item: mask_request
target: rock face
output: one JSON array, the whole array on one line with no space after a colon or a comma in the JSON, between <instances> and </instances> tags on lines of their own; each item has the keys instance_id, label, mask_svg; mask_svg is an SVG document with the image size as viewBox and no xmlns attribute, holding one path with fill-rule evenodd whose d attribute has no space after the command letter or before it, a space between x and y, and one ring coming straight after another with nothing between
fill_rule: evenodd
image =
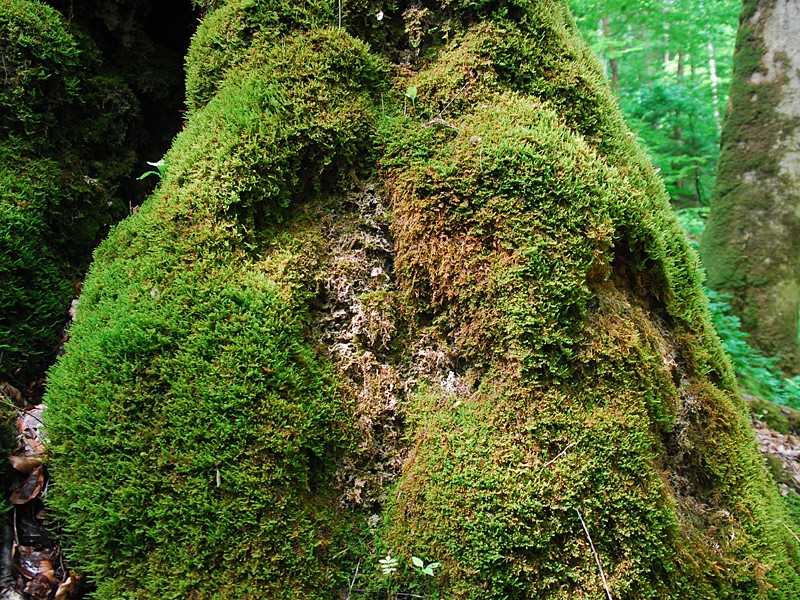
<instances>
[{"instance_id":1,"label":"rock face","mask_svg":"<svg viewBox=\"0 0 800 600\"><path fill-rule=\"evenodd\" d=\"M442 598L687 598L800 598L800 547L785 524L792 523L762 463L730 368L709 323L697 265L649 163L632 141L600 71L576 33L564 2L449 2L381 7L362 1L348 7L342 31L328 4L296 7L272 1L232 0L208 16L195 36L189 58L189 119L166 158L166 177L141 210L117 227L96 253L66 353L52 371L46 419L53 445L51 505L67 520L74 553L98 583L97 598L327 598L369 590L386 596L401 591ZM442 564L432 577L412 568L411 556ZM390 554L399 561L397 572L383 576L376 559Z\"/></svg>"}]
</instances>

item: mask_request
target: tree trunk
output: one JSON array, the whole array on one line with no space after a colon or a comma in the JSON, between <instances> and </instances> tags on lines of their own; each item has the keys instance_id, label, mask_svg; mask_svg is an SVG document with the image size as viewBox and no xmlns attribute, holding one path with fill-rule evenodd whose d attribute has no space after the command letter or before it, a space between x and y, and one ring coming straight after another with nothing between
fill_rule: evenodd
<instances>
[{"instance_id":1,"label":"tree trunk","mask_svg":"<svg viewBox=\"0 0 800 600\"><path fill-rule=\"evenodd\" d=\"M612 89L616 89L619 84L619 70L618 59L614 57L605 57L604 59L610 71L610 80ZM608 17L604 15L601 20L601 32L603 36L607 38L610 37L610 29ZM611 51L613 54L614 48L606 45L606 52Z\"/></svg>"},{"instance_id":2,"label":"tree trunk","mask_svg":"<svg viewBox=\"0 0 800 600\"><path fill-rule=\"evenodd\" d=\"M718 132L721 132L721 119L719 93L719 78L717 74L716 62L714 45L712 41L708 41L707 47L709 55L708 66L713 98L714 116Z\"/></svg>"},{"instance_id":3,"label":"tree trunk","mask_svg":"<svg viewBox=\"0 0 800 600\"><path fill-rule=\"evenodd\" d=\"M52 372L47 414L56 483L47 497L70 525L71 546L98 581L98 599L309 599L406 594L455 599L658 599L800 598L800 548L783 523L791 522L758 453L734 376L710 325L699 268L654 171L625 126L602 70L576 33L565 1L403 3L377 18L372 2L346 3L342 31L332 2L299 6L231 0L205 18L187 58L189 121L166 158L166 173L156 193L101 246L85 285L67 353Z\"/></svg>"},{"instance_id":4,"label":"tree trunk","mask_svg":"<svg viewBox=\"0 0 800 600\"><path fill-rule=\"evenodd\" d=\"M800 4L795 0L748 0L744 4L737 41L730 98L722 135L722 146L710 220L701 246L711 288L732 293L734 306L755 345L768 354L779 357L784 370L793 374L800 372L800 352L798 348L798 311L800 307L800 135L800 49L796 41L800 38Z\"/></svg>"}]
</instances>

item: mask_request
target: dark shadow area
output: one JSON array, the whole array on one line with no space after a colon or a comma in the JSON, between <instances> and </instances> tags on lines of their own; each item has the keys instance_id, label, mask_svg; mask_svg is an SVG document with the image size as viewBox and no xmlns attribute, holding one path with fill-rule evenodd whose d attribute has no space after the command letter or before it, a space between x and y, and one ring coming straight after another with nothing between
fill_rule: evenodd
<instances>
[{"instance_id":1,"label":"dark shadow area","mask_svg":"<svg viewBox=\"0 0 800 600\"><path fill-rule=\"evenodd\" d=\"M111 3L100 0L91 0L79 3L72 0L50 0L49 4L58 10L97 45L102 54L103 65L110 75L121 78L133 92L138 104L130 109L136 112L136 123L129 140L131 150L135 155L135 165L124 179L118 193L125 203L132 207L138 206L151 193L157 182L154 176L139 182L136 177L152 168L146 163L158 161L168 149L174 136L182 128L185 96L184 79L184 59L201 14L190 0L145 1L125 0Z\"/></svg>"}]
</instances>

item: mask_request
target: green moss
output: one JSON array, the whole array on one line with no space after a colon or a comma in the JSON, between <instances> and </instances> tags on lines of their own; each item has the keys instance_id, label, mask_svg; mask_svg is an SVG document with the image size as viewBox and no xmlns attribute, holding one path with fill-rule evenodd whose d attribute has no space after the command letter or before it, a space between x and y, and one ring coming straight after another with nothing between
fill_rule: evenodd
<instances>
[{"instance_id":1,"label":"green moss","mask_svg":"<svg viewBox=\"0 0 800 600\"><path fill-rule=\"evenodd\" d=\"M41 4L24 0L8 0L0 10L0 30L4 33L1 45L6 66L4 92L0 100L3 109L0 126L4 130L14 130L46 137L52 130L58 118L57 112L63 104L75 100L79 92L80 71L83 66L79 44L66 29L57 12Z\"/></svg>"},{"instance_id":2,"label":"green moss","mask_svg":"<svg viewBox=\"0 0 800 600\"><path fill-rule=\"evenodd\" d=\"M210 13L201 23L192 40L191 49L186 59L186 104L190 111L196 110L206 105L227 75L247 54L248 48L253 44L258 44L262 35L270 36L264 42L271 43L277 35L310 28L315 25L333 24L332 4L328 2L315 2L300 9L296 6L279 0L235 0Z\"/></svg>"},{"instance_id":3,"label":"green moss","mask_svg":"<svg viewBox=\"0 0 800 600\"><path fill-rule=\"evenodd\" d=\"M2 201L0 205L0 270L3 274L3 293L0 299L0 347L4 355L2 371L9 374L31 361L38 363L45 348L54 347L72 292L72 286L61 259L49 247L48 211L60 200L52 197L53 191L58 189L59 171L52 161L25 159L5 145L0 145L0 181L3 185Z\"/></svg>"},{"instance_id":4,"label":"green moss","mask_svg":"<svg viewBox=\"0 0 800 600\"><path fill-rule=\"evenodd\" d=\"M69 351L52 372L47 419L53 442L53 505L69 525L75 555L99 581L98 598L330 598L347 586L357 563L373 576L377 566L362 547L444 563L429 595L444 598L598 598L605 593L577 511L585 518L616 598L798 599L800 549L780 522L789 518L760 459L732 371L709 322L699 267L652 168L629 136L598 66L580 42L563 1L520 6L510 2L430 4L430 11L459 25L437 40L421 41L413 63L390 78L378 54L401 54L408 39L372 50L343 31L265 22L251 34L242 20L249 4L229 2L196 40L192 53L220 67L219 78L191 73L200 92L189 121L167 157L169 169L156 194L100 247L85 287ZM318 323L344 318L324 298L329 277L348 290L350 268L326 273L329 223L342 214L338 193L344 180L369 176L376 165L384 199L391 200L392 291L359 294L359 306L380 311L378 322L403 321L386 352L401 379L377 373L372 329L319 346ZM359 415L405 427L408 457L397 482L383 508L384 525L354 541L368 515L343 507L335 482L338 464L362 465ZM387 404L403 398L399 416L361 412L352 391L352 370L365 389L373 382ZM346 365L333 362L360 344L364 355ZM229 34L235 37L230 56L217 44ZM414 104L403 100L409 86L419 89ZM378 456L373 464L390 468L391 458Z\"/></svg>"},{"instance_id":5,"label":"green moss","mask_svg":"<svg viewBox=\"0 0 800 600\"><path fill-rule=\"evenodd\" d=\"M397 88L417 84L422 98L429 87L437 98L455 97L464 81L452 76L451 64L469 48L478 48L483 57L468 85L473 98L448 108L445 125L422 126L415 114L387 121L382 172L392 194L397 254L396 269L402 285L415 291L420 314L431 310L439 338L449 341L474 389L453 410L446 392L425 388L408 410L412 451L392 503L386 545L402 555L425 553L444 562L440 593L451 598L593 598L604 593L576 510L585 515L615 595L628 598L712 598L797 597L798 548L774 520L783 510L761 466L731 371L709 324L696 259L670 214L662 186L625 131L594 65L581 51L555 53L547 45L579 48L560 5L532 8L531 27L480 25ZM524 55L548 56L514 69L494 61L509 54L504 40ZM568 453L550 464L567 447Z\"/></svg>"},{"instance_id":6,"label":"green moss","mask_svg":"<svg viewBox=\"0 0 800 600\"><path fill-rule=\"evenodd\" d=\"M800 432L800 410L785 406L779 405L757 397L748 399L748 405L751 413L759 420L765 423L769 428L784 434L794 433Z\"/></svg>"},{"instance_id":7,"label":"green moss","mask_svg":"<svg viewBox=\"0 0 800 600\"><path fill-rule=\"evenodd\" d=\"M0 270L5 275L0 322L0 347L4 350L0 368L2 376L23 380L51 362L72 294L72 284L95 244L124 209L114 195L121 178L130 169L132 159L126 145L127 127L135 109L130 92L121 81L102 72L98 51L85 36L72 32L59 13L41 3L14 0L0 4L0 53L4 56L5 86L0 102Z\"/></svg>"},{"instance_id":8,"label":"green moss","mask_svg":"<svg viewBox=\"0 0 800 600\"><path fill-rule=\"evenodd\" d=\"M357 166L372 150L371 104L364 99L381 80L383 67L360 42L341 32L319 30L255 46L239 70L231 74L208 105L191 120L166 158L169 169L156 194L102 244L84 288L70 351L51 373L47 420L53 440L53 471L58 479L53 507L67 520L75 555L98 580L97 598L213 597L218 598L262 598L266 595L300 598L331 597L344 577L330 562L347 547L347 527L330 486L337 461L354 434L330 366L319 357L310 330L309 302L316 294L319 209L312 200L339 182L341 165Z\"/></svg>"}]
</instances>

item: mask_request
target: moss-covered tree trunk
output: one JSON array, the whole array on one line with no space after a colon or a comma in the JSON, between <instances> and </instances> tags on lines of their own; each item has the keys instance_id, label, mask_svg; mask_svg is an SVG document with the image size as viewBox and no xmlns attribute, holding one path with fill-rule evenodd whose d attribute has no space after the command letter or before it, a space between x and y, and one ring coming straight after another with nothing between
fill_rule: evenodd
<instances>
[{"instance_id":1,"label":"moss-covered tree trunk","mask_svg":"<svg viewBox=\"0 0 800 600\"><path fill-rule=\"evenodd\" d=\"M326 599L356 588L387 597L397 591L447 599L596 599L606 594L597 563L602 565L611 597L622 599L800 599L800 546L788 529L793 526L761 462L731 368L711 328L697 261L670 209L662 184L627 130L600 69L579 37L564 2L349 3L339 31L335 7L328 2L296 6L268 0L230 0L202 23L188 56L189 121L166 158L167 172L156 193L102 244L85 285L67 353L52 372L47 422L53 442L51 505L64 518L74 553L98 583L97 598ZM433 577L413 569L412 556L440 564ZM384 576L377 559L390 555L399 562L397 572Z\"/></svg>"},{"instance_id":2,"label":"moss-covered tree trunk","mask_svg":"<svg viewBox=\"0 0 800 600\"><path fill-rule=\"evenodd\" d=\"M710 287L732 294L734 307L755 344L766 353L780 358L782 367L789 373L800 373L800 351L798 345L798 312L800 308L800 149L800 48L797 41L800 37L800 3L793 0L745 0L738 33L730 98L722 135L722 146L710 219L701 245Z\"/></svg>"}]
</instances>

